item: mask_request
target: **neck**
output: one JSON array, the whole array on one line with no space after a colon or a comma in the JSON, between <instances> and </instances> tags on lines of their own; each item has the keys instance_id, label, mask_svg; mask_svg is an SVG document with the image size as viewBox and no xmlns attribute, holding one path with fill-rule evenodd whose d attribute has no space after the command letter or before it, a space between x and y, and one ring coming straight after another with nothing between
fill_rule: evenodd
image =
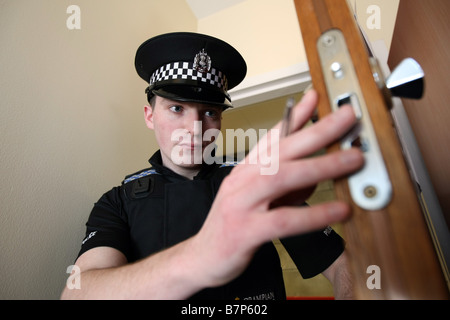
<instances>
[{"instance_id":1,"label":"neck","mask_svg":"<svg viewBox=\"0 0 450 320\"><path fill-rule=\"evenodd\" d=\"M187 166L181 166L174 163L169 159L166 159L163 154L162 157L162 164L174 172L190 180L194 180L192 179L199 173L201 169L201 165Z\"/></svg>"},{"instance_id":2,"label":"neck","mask_svg":"<svg viewBox=\"0 0 450 320\"><path fill-rule=\"evenodd\" d=\"M180 175L190 180L193 180L195 176L199 173L200 169L201 168L187 168L176 166L174 167L176 168L170 168L171 170Z\"/></svg>"}]
</instances>

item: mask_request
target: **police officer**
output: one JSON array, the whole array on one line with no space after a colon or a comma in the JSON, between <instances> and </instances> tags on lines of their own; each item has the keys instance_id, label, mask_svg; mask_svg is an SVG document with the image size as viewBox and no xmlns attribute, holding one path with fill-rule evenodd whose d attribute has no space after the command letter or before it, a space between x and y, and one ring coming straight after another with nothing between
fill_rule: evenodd
<instances>
[{"instance_id":1,"label":"police officer","mask_svg":"<svg viewBox=\"0 0 450 320\"><path fill-rule=\"evenodd\" d=\"M227 90L238 85L246 75L246 63L240 54L230 45L213 37L192 33L171 33L155 37L143 43L136 52L135 66L138 74L148 85L146 92L149 103L145 108L145 120L148 127L153 130L160 148L150 159L151 167L126 177L122 184L105 193L95 205L87 222L87 230L76 263L81 269L82 287L78 290L64 289L63 298L157 299L162 298L263 299L285 299L285 292L279 258L270 239L280 238L303 276L307 278L322 273L334 284L337 299L350 296L346 256L342 240L328 225L349 217L349 208L344 203L336 202L309 207L299 206L310 193L311 187L323 180L345 175L358 169L363 163L361 154L355 150L341 151L318 158L303 158L327 145L347 131L355 121L351 108L344 108L306 130L299 130L313 113L318 97L314 91L310 91L294 110L291 135L279 141L280 153L279 173L267 177L260 173L261 164L249 164L245 161L237 166L229 166L218 163L209 164L195 156L203 153L214 140L203 141L203 133L210 129L220 129L222 111L233 106ZM189 139L172 139L175 131L180 129Z\"/></svg>"}]
</instances>

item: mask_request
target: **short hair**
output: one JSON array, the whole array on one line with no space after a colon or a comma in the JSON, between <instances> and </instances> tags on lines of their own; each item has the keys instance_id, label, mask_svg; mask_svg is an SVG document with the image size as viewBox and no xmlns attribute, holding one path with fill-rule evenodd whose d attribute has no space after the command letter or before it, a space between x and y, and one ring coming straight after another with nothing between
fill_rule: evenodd
<instances>
[{"instance_id":1,"label":"short hair","mask_svg":"<svg viewBox=\"0 0 450 320\"><path fill-rule=\"evenodd\" d=\"M151 107L154 109L154 108L156 104L156 95L154 94L149 94L151 93L147 94L147 99Z\"/></svg>"}]
</instances>

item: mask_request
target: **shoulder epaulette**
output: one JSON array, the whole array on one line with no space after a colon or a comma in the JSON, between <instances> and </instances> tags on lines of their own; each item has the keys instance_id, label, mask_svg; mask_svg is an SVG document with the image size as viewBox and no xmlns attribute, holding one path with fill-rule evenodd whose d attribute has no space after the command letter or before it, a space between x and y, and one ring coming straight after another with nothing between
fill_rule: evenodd
<instances>
[{"instance_id":1,"label":"shoulder epaulette","mask_svg":"<svg viewBox=\"0 0 450 320\"><path fill-rule=\"evenodd\" d=\"M225 167L233 167L237 166L239 162L235 161L230 161L228 162L224 162L220 167L220 168Z\"/></svg>"},{"instance_id":2,"label":"shoulder epaulette","mask_svg":"<svg viewBox=\"0 0 450 320\"><path fill-rule=\"evenodd\" d=\"M142 171L138 173L125 178L125 179L122 183L122 184L126 184L137 179L148 176L154 174L160 174L154 169L150 169L148 170Z\"/></svg>"}]
</instances>

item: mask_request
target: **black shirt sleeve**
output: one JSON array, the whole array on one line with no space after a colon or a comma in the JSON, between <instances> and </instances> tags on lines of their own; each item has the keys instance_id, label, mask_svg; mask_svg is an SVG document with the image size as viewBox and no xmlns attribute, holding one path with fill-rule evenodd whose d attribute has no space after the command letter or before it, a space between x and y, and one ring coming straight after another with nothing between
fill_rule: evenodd
<instances>
[{"instance_id":1,"label":"black shirt sleeve","mask_svg":"<svg viewBox=\"0 0 450 320\"><path fill-rule=\"evenodd\" d=\"M120 251L130 260L130 239L129 230L125 214L122 206L122 202L120 196L120 188L114 188L103 195L93 208L86 224L86 235L83 241L79 252L78 257L90 249L103 246L115 248Z\"/></svg>"},{"instance_id":2,"label":"black shirt sleeve","mask_svg":"<svg viewBox=\"0 0 450 320\"><path fill-rule=\"evenodd\" d=\"M280 240L304 279L313 277L327 269L341 254L344 250L344 241L331 227L327 227L326 229L293 237L286 238Z\"/></svg>"}]
</instances>

